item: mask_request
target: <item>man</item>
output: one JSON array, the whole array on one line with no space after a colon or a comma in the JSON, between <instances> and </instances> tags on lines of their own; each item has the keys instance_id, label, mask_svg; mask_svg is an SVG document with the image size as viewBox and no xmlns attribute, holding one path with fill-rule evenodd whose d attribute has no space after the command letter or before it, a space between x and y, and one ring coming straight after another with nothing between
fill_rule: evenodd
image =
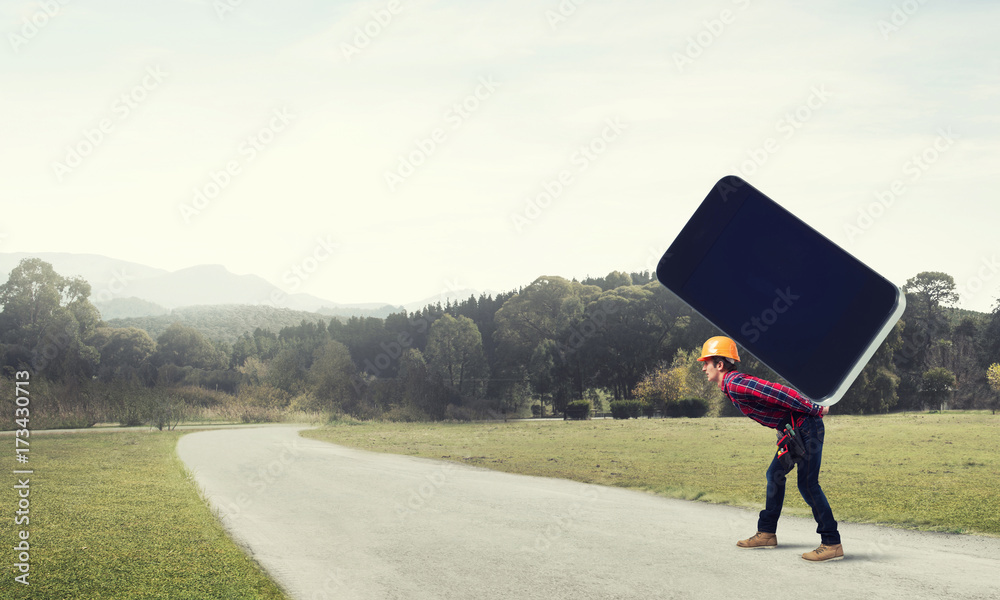
<instances>
[{"instance_id":1,"label":"man","mask_svg":"<svg viewBox=\"0 0 1000 600\"><path fill-rule=\"evenodd\" d=\"M798 488L803 498L812 510L821 539L820 547L801 556L807 561L818 562L842 559L844 555L836 522L828 502L818 482L824 437L823 415L828 414L829 408L815 404L791 388L744 374L736 370L736 363L740 360L735 342L728 337L718 336L705 341L699 361L704 363L702 369L709 381L716 383L741 412L764 426L781 431L791 422L807 450L807 456L798 461ZM759 516L757 534L736 544L741 548L773 548L777 547L776 530L784 499L786 471L776 454L767 472L766 503Z\"/></svg>"}]
</instances>

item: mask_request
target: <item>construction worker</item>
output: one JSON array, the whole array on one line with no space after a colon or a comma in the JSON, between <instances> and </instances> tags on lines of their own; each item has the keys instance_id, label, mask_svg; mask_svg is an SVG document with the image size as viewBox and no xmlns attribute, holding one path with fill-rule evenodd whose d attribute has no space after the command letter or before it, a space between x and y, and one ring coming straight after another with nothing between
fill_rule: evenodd
<instances>
[{"instance_id":1,"label":"construction worker","mask_svg":"<svg viewBox=\"0 0 1000 600\"><path fill-rule=\"evenodd\" d=\"M821 545L815 550L801 555L807 561L818 562L842 559L844 555L836 520L818 481L821 463L824 434L823 416L828 413L829 408L815 404L791 388L738 372L736 364L740 360L735 342L728 337L717 336L709 339L704 343L699 361L704 363L702 369L709 381L716 383L725 394L742 413L766 427L782 431L788 423L793 425L807 450L807 455L798 461L798 488L805 502L811 507L821 539ZM784 499L786 471L776 454L766 474L767 483L765 508L760 513L756 535L736 543L739 548L777 548L776 530Z\"/></svg>"}]
</instances>

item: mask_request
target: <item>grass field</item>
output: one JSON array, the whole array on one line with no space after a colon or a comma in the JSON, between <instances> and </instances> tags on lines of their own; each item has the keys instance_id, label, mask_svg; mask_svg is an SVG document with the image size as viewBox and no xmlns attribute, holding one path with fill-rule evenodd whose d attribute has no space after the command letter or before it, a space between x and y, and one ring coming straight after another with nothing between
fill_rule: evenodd
<instances>
[{"instance_id":1,"label":"grass field","mask_svg":"<svg viewBox=\"0 0 1000 600\"><path fill-rule=\"evenodd\" d=\"M0 522L0 536L6 549L2 598L61 599L203 599L282 599L287 598L228 537L197 491L174 452L180 432L132 431L31 436L30 475L29 541L31 557L30 586L14 582L15 540L23 525L15 525L13 516L17 504L12 482L0 491L4 515ZM14 438L4 437L5 442L13 456Z\"/></svg>"},{"instance_id":2,"label":"grass field","mask_svg":"<svg viewBox=\"0 0 1000 600\"><path fill-rule=\"evenodd\" d=\"M464 424L341 423L305 432L306 436L363 449L449 460L509 472L561 478L649 491L666 496L756 508L764 506L764 474L775 449L773 432L747 419L686 419L558 421ZM865 417L827 416L821 483L838 520L888 524L925 530L1000 535L1000 414L910 414ZM810 515L793 485L786 494L786 513Z\"/></svg>"},{"instance_id":3,"label":"grass field","mask_svg":"<svg viewBox=\"0 0 1000 600\"><path fill-rule=\"evenodd\" d=\"M13 516L17 505L12 474L0 494L0 504L7 516L0 520L0 535L8 554L3 598L62 599L178 598L283 599L284 595L228 537L202 500L173 451L181 432L130 431L32 436L30 499L31 586L13 583L17 530ZM650 491L667 496L757 508L763 505L764 471L774 451L772 432L746 419L644 419L640 420L548 421L466 424L341 423L304 433L310 437L370 450L445 459L510 472L562 478ZM828 416L822 482L839 521L884 523L929 530L1000 535L1000 415L945 413L862 417ZM803 501L792 488L786 496L787 511L809 515Z\"/></svg>"}]
</instances>

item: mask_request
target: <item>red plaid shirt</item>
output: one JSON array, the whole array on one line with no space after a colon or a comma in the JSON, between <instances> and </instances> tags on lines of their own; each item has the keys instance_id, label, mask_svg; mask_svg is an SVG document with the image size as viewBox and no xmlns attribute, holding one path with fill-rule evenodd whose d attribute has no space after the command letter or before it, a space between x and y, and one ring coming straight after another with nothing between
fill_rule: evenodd
<instances>
[{"instance_id":1,"label":"red plaid shirt","mask_svg":"<svg viewBox=\"0 0 1000 600\"><path fill-rule=\"evenodd\" d=\"M822 407L813 403L791 388L748 375L737 371L731 371L724 376L722 390L743 414L753 419L766 427L777 429L790 421L792 412L813 416L822 416Z\"/></svg>"}]
</instances>

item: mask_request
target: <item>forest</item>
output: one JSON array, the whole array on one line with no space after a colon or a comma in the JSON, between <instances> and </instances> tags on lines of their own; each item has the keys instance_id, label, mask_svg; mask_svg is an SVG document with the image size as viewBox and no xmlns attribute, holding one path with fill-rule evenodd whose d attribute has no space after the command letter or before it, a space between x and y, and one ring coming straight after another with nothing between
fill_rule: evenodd
<instances>
[{"instance_id":1,"label":"forest","mask_svg":"<svg viewBox=\"0 0 1000 600\"><path fill-rule=\"evenodd\" d=\"M313 313L263 314L275 324L297 319L296 324L260 326L260 307L203 307L173 314L174 323L140 319L105 321L90 300L90 285L82 279L62 276L41 259L23 259L0 287L0 375L12 385L17 372L31 372L33 427L86 427L101 423L170 427L200 415L245 422L275 421L301 412L335 418L413 421L497 419L532 416L582 417L611 410L615 416L727 416L735 413L716 387L707 384L696 360L702 341L719 332L658 283L649 272L617 272L580 281L544 275L519 290L427 305L422 310L377 317L331 317ZM876 414L894 411L1000 409L1000 304L989 315L955 308L959 298L953 277L941 272L921 272L906 281L907 311L836 409L840 413ZM780 381L779 377L746 353L740 367L745 372ZM13 411L13 392L2 400Z\"/></svg>"}]
</instances>

